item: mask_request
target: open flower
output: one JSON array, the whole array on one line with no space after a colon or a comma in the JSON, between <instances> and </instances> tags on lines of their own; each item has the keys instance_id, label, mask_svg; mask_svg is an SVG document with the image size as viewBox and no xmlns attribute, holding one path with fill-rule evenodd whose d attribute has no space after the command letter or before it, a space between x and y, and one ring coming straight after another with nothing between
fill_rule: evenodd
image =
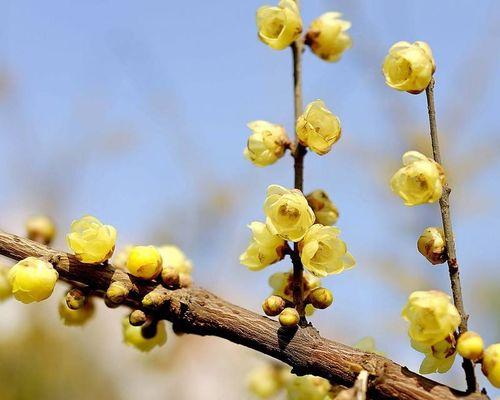
<instances>
[{"instance_id":1,"label":"open flower","mask_svg":"<svg viewBox=\"0 0 500 400\"><path fill-rule=\"evenodd\" d=\"M323 190L315 190L307 195L306 198L309 204L313 210L316 218L316 222L323 225L334 225L337 221L339 217L339 212L336 206L330 199L326 192Z\"/></svg>"},{"instance_id":2,"label":"open flower","mask_svg":"<svg viewBox=\"0 0 500 400\"><path fill-rule=\"evenodd\" d=\"M256 22L258 30L258 36L260 40L275 50L281 50L287 47L298 38L302 31L302 22L299 10L296 4L293 0L281 0L278 6L270 6L266 5L259 8L256 14Z\"/></svg>"},{"instance_id":3,"label":"open flower","mask_svg":"<svg viewBox=\"0 0 500 400\"><path fill-rule=\"evenodd\" d=\"M264 211L266 215L266 224L272 234L277 234L286 240L297 241L301 240L310 226L314 223L315 218L314 213L301 191L296 189L289 190L279 185L270 185L267 190L267 195L264 204Z\"/></svg>"},{"instance_id":4,"label":"open flower","mask_svg":"<svg viewBox=\"0 0 500 400\"><path fill-rule=\"evenodd\" d=\"M415 94L419 93L426 89L430 82L435 69L435 64L431 50L428 44L424 42L417 41L412 44L405 41L401 41L396 43L390 48L389 53L386 57L383 64L383 71L387 85L393 88L402 91L406 91Z\"/></svg>"},{"instance_id":5,"label":"open flower","mask_svg":"<svg viewBox=\"0 0 500 400\"><path fill-rule=\"evenodd\" d=\"M425 357L421 364L419 371L422 374L437 373L435 372L443 373L447 372L451 367L455 359L456 354L455 339L451 333L449 336L431 346L412 340L411 344L414 349L425 354Z\"/></svg>"},{"instance_id":6,"label":"open flower","mask_svg":"<svg viewBox=\"0 0 500 400\"><path fill-rule=\"evenodd\" d=\"M164 321L158 321L156 328L156 334L151 338L145 338L142 333L142 326L134 326L130 324L128 316L123 318L122 323L122 330L124 343L127 345L132 346L143 352L148 352L157 346L160 347L166 343L167 337L166 327Z\"/></svg>"},{"instance_id":7,"label":"open flower","mask_svg":"<svg viewBox=\"0 0 500 400\"><path fill-rule=\"evenodd\" d=\"M284 155L286 146L289 142L288 138L283 127L266 121L259 120L251 122L246 125L253 131L247 142L247 145L244 151L244 156L255 165L261 167L271 165Z\"/></svg>"},{"instance_id":8,"label":"open flower","mask_svg":"<svg viewBox=\"0 0 500 400\"><path fill-rule=\"evenodd\" d=\"M430 291L415 291L409 296L408 301L402 312L403 318L409 322L408 334L412 340L421 344L431 346L445 339L456 330L460 323L461 319L456 307L452 304L449 296L442 292L432 290Z\"/></svg>"},{"instance_id":9,"label":"open flower","mask_svg":"<svg viewBox=\"0 0 500 400\"><path fill-rule=\"evenodd\" d=\"M58 278L58 273L49 262L44 260L33 257L29 257L20 261L11 268L8 274L8 279L11 286L14 297L18 300L26 304L34 302L39 302L48 298L52 293Z\"/></svg>"},{"instance_id":10,"label":"open flower","mask_svg":"<svg viewBox=\"0 0 500 400\"><path fill-rule=\"evenodd\" d=\"M338 12L328 12L323 14L312 22L306 36L306 44L308 44L315 55L328 62L334 62L340 59L344 51L352 46L352 41L347 31L351 26L351 22L340 19L342 14Z\"/></svg>"},{"instance_id":11,"label":"open flower","mask_svg":"<svg viewBox=\"0 0 500 400\"><path fill-rule=\"evenodd\" d=\"M339 228L318 224L314 224L307 232L303 239L299 244L300 257L305 268L315 276L324 277L331 274L336 274L353 267L355 263L353 256L348 252L346 244L339 238L340 232Z\"/></svg>"},{"instance_id":12,"label":"open flower","mask_svg":"<svg viewBox=\"0 0 500 400\"><path fill-rule=\"evenodd\" d=\"M69 247L74 251L75 255L81 262L90 264L101 263L109 259L113 253L115 247L116 235L116 229L109 225L103 225L97 218L87 215L80 219L72 222L71 227L71 231L67 236L67 240Z\"/></svg>"},{"instance_id":13,"label":"open flower","mask_svg":"<svg viewBox=\"0 0 500 400\"><path fill-rule=\"evenodd\" d=\"M339 119L328 109L322 100L315 100L307 105L302 115L296 120L296 132L299 140L304 146L308 146L311 150L320 155L323 155L329 152L331 148L341 137L341 128Z\"/></svg>"},{"instance_id":14,"label":"open flower","mask_svg":"<svg viewBox=\"0 0 500 400\"><path fill-rule=\"evenodd\" d=\"M416 151L408 151L403 155L402 160L404 166L395 173L391 179L390 183L392 191L400 196L404 201L405 205L410 206L436 202L442 197L442 188L446 180L443 169L440 164L420 153Z\"/></svg>"},{"instance_id":15,"label":"open flower","mask_svg":"<svg viewBox=\"0 0 500 400\"><path fill-rule=\"evenodd\" d=\"M261 269L282 259L284 254L283 251L285 245L285 241L280 236L272 234L264 223L254 221L249 226L252 232L252 239L246 251L240 255L240 263L246 266L251 270L256 271Z\"/></svg>"}]
</instances>

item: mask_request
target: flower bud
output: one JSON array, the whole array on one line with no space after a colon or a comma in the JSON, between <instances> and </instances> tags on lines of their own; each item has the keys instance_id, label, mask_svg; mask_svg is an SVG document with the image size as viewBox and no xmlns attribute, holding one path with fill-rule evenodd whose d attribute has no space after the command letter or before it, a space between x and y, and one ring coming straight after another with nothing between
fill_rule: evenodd
<instances>
[{"instance_id":1,"label":"flower bud","mask_svg":"<svg viewBox=\"0 0 500 400\"><path fill-rule=\"evenodd\" d=\"M12 287L12 293L16 299L26 304L34 302L39 302L48 298L52 293L58 278L58 273L49 262L44 260L33 257L28 257L14 265L10 270L8 274L8 278L9 282Z\"/></svg>"},{"instance_id":2,"label":"flower bud","mask_svg":"<svg viewBox=\"0 0 500 400\"><path fill-rule=\"evenodd\" d=\"M316 223L329 226L334 225L337 221L339 217L339 212L336 206L330 199L326 192L322 190L315 190L306 196L308 203L313 210L316 218Z\"/></svg>"},{"instance_id":3,"label":"flower bud","mask_svg":"<svg viewBox=\"0 0 500 400\"><path fill-rule=\"evenodd\" d=\"M162 267L162 258L158 250L153 246L134 246L129 253L127 261L127 268L132 275L144 279L154 279L161 273Z\"/></svg>"},{"instance_id":4,"label":"flower bud","mask_svg":"<svg viewBox=\"0 0 500 400\"><path fill-rule=\"evenodd\" d=\"M168 299L167 295L161 290L155 289L147 293L143 298L142 303L143 307L149 308L152 309L159 309Z\"/></svg>"},{"instance_id":5,"label":"flower bud","mask_svg":"<svg viewBox=\"0 0 500 400\"><path fill-rule=\"evenodd\" d=\"M54 237L56 232L54 222L50 218L46 216L41 215L39 216L34 216L29 218L26 223L26 227L27 237L31 240L47 245L51 243Z\"/></svg>"},{"instance_id":6,"label":"flower bud","mask_svg":"<svg viewBox=\"0 0 500 400\"><path fill-rule=\"evenodd\" d=\"M162 280L166 287L171 288L178 288L180 285L180 276L179 272L175 269L171 267L165 267L162 269L161 276Z\"/></svg>"},{"instance_id":7,"label":"flower bud","mask_svg":"<svg viewBox=\"0 0 500 400\"><path fill-rule=\"evenodd\" d=\"M286 147L290 142L283 127L266 121L259 120L248 123L247 125L252 131L252 133L248 139L246 148L243 155L255 165L261 167L271 165L284 155Z\"/></svg>"},{"instance_id":8,"label":"flower bud","mask_svg":"<svg viewBox=\"0 0 500 400\"><path fill-rule=\"evenodd\" d=\"M116 235L116 229L109 225L103 225L97 218L87 215L78 220L73 221L71 225L71 231L67 236L67 241L69 246L73 251L78 259L84 263L94 264L101 263L109 259L113 253L115 247Z\"/></svg>"},{"instance_id":9,"label":"flower bud","mask_svg":"<svg viewBox=\"0 0 500 400\"><path fill-rule=\"evenodd\" d=\"M258 271L282 259L284 254L285 241L279 236L272 233L267 226L267 225L261 222L255 221L248 225L252 232L252 238L250 243L245 252L240 255L240 263L244 265L249 269L253 271Z\"/></svg>"},{"instance_id":10,"label":"flower bud","mask_svg":"<svg viewBox=\"0 0 500 400\"><path fill-rule=\"evenodd\" d=\"M65 326L80 326L84 324L93 317L95 310L94 304L90 299L85 302L83 306L77 309L72 309L68 307L67 302L67 298L62 298L58 309L60 317L63 322Z\"/></svg>"},{"instance_id":11,"label":"flower bud","mask_svg":"<svg viewBox=\"0 0 500 400\"><path fill-rule=\"evenodd\" d=\"M160 321L156 326L156 331L151 338L145 338L142 333L142 326L134 326L130 324L128 317L125 317L122 321L123 340L126 345L134 347L143 352L148 352L157 346L159 347L166 343L167 338L167 334L164 321Z\"/></svg>"},{"instance_id":12,"label":"flower bud","mask_svg":"<svg viewBox=\"0 0 500 400\"><path fill-rule=\"evenodd\" d=\"M7 299L8 298L12 295L12 288L10 283L8 277L9 268L1 264L0 265L0 302Z\"/></svg>"},{"instance_id":13,"label":"flower bud","mask_svg":"<svg viewBox=\"0 0 500 400\"><path fill-rule=\"evenodd\" d=\"M322 100L315 100L307 105L303 113L296 121L296 132L300 143L306 146L319 155L323 155L329 152L331 148L341 137L341 129L340 120L326 106Z\"/></svg>"},{"instance_id":14,"label":"flower bud","mask_svg":"<svg viewBox=\"0 0 500 400\"><path fill-rule=\"evenodd\" d=\"M129 290L123 282L115 281L111 283L106 292L105 300L108 300L107 306L111 303L111 308L114 308L113 305L117 306L123 303L129 294Z\"/></svg>"},{"instance_id":15,"label":"flower bud","mask_svg":"<svg viewBox=\"0 0 500 400\"><path fill-rule=\"evenodd\" d=\"M146 314L141 310L134 310L129 316L129 323L133 326L141 326L146 322L147 318Z\"/></svg>"},{"instance_id":16,"label":"flower bud","mask_svg":"<svg viewBox=\"0 0 500 400\"><path fill-rule=\"evenodd\" d=\"M296 4L293 0L281 0L278 6L270 6L266 5L259 8L256 15L256 22L258 30L258 36L260 40L275 50L281 50L287 47L300 36L302 29L302 22L299 10Z\"/></svg>"},{"instance_id":17,"label":"flower bud","mask_svg":"<svg viewBox=\"0 0 500 400\"><path fill-rule=\"evenodd\" d=\"M279 320L280 324L284 327L292 327L297 326L300 320L300 318L299 314L296 309L291 307L287 307L281 312L279 316Z\"/></svg>"},{"instance_id":18,"label":"flower bud","mask_svg":"<svg viewBox=\"0 0 500 400\"><path fill-rule=\"evenodd\" d=\"M464 358L469 359L474 361L480 359L483 353L484 345L483 340L480 335L472 331L468 331L460 335L457 342L457 350L460 355Z\"/></svg>"},{"instance_id":19,"label":"flower bud","mask_svg":"<svg viewBox=\"0 0 500 400\"><path fill-rule=\"evenodd\" d=\"M265 299L265 300L262 304L262 308L264 312L267 316L276 316L278 315L285 309L286 303L284 299L280 297L275 295L272 295Z\"/></svg>"},{"instance_id":20,"label":"flower bud","mask_svg":"<svg viewBox=\"0 0 500 400\"><path fill-rule=\"evenodd\" d=\"M497 388L500 388L500 343L491 345L485 349L482 361L482 370L483 374L487 377L491 384Z\"/></svg>"},{"instance_id":21,"label":"flower bud","mask_svg":"<svg viewBox=\"0 0 500 400\"><path fill-rule=\"evenodd\" d=\"M417 247L419 252L430 262L434 265L443 263L447 260L446 245L445 238L443 229L435 227L429 227L424 230L422 234L419 238L417 242Z\"/></svg>"},{"instance_id":22,"label":"flower bud","mask_svg":"<svg viewBox=\"0 0 500 400\"><path fill-rule=\"evenodd\" d=\"M325 288L320 287L315 289L310 293L308 297L308 301L317 309L325 309L332 304L334 299L331 291Z\"/></svg>"},{"instance_id":23,"label":"flower bud","mask_svg":"<svg viewBox=\"0 0 500 400\"><path fill-rule=\"evenodd\" d=\"M351 26L351 22L340 19L342 14L338 12L327 12L312 22L306 36L306 43L317 56L326 61L331 62L339 61L344 51L352 46L352 41L350 37L346 32Z\"/></svg>"},{"instance_id":24,"label":"flower bud","mask_svg":"<svg viewBox=\"0 0 500 400\"><path fill-rule=\"evenodd\" d=\"M411 44L408 42L403 41L395 43L390 49L389 53L386 57L383 64L383 72L387 85L397 90L404 91L414 94L418 94L427 88L432 78L435 69L435 65L431 49L427 43L418 41Z\"/></svg>"},{"instance_id":25,"label":"flower bud","mask_svg":"<svg viewBox=\"0 0 500 400\"><path fill-rule=\"evenodd\" d=\"M85 295L81 289L77 288L71 288L67 293L65 297L66 304L69 309L73 310L77 310L83 307L86 301L87 300Z\"/></svg>"}]
</instances>

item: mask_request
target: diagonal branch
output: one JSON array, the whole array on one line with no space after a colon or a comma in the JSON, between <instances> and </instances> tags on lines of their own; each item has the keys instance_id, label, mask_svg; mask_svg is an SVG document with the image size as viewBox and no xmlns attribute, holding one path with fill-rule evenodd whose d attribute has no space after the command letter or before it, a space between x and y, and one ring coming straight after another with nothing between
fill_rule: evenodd
<instances>
[{"instance_id":1,"label":"diagonal branch","mask_svg":"<svg viewBox=\"0 0 500 400\"><path fill-rule=\"evenodd\" d=\"M154 289L164 295L166 301L161 309L156 310L159 316L172 322L175 329L189 333L200 335L214 335L256 350L289 364L297 374L311 374L327 378L333 383L349 386L354 384L360 371L365 370L369 372L368 395L373 399L430 400L438 399L447 400L488 400L487 395L477 393L466 394L418 375L382 356L361 351L321 337L313 327L293 330L281 328L278 322L232 304L201 288L170 290L160 288L153 282L140 280L130 276L134 286L124 304L134 308L141 308L141 298ZM111 265L94 266L80 263L74 256L17 236L0 231L0 254L15 260L20 260L29 256L49 258L59 272L61 280L88 286L95 295L102 296L108 287L115 271Z\"/></svg>"}]
</instances>

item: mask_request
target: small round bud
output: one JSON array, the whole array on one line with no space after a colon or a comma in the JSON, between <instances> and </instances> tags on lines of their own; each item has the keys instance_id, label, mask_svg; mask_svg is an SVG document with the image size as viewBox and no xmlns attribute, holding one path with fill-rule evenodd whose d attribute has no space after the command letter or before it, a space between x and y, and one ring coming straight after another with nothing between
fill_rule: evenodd
<instances>
[{"instance_id":1,"label":"small round bud","mask_svg":"<svg viewBox=\"0 0 500 400\"><path fill-rule=\"evenodd\" d=\"M142 305L147 308L154 309L159 309L168 299L165 293L159 290L155 289L145 295L142 301Z\"/></svg>"},{"instance_id":2,"label":"small round bud","mask_svg":"<svg viewBox=\"0 0 500 400\"><path fill-rule=\"evenodd\" d=\"M54 222L50 218L46 216L41 215L39 216L34 216L29 218L26 223L26 227L27 237L30 239L46 245L50 244L54 237L56 232Z\"/></svg>"},{"instance_id":3,"label":"small round bud","mask_svg":"<svg viewBox=\"0 0 500 400\"><path fill-rule=\"evenodd\" d=\"M492 345L485 349L482 361L482 371L486 377L487 377L491 384L497 388L500 388L500 342Z\"/></svg>"},{"instance_id":4,"label":"small round bud","mask_svg":"<svg viewBox=\"0 0 500 400\"><path fill-rule=\"evenodd\" d=\"M86 301L86 297L82 290L77 288L72 288L72 289L68 291L65 297L65 300L68 308L72 310L77 310L83 307Z\"/></svg>"},{"instance_id":5,"label":"small round bud","mask_svg":"<svg viewBox=\"0 0 500 400\"><path fill-rule=\"evenodd\" d=\"M471 331L463 333L458 339L457 344L457 350L460 355L464 358L472 360L477 360L481 358L483 352L484 346L483 340L480 335Z\"/></svg>"},{"instance_id":6,"label":"small round bud","mask_svg":"<svg viewBox=\"0 0 500 400\"><path fill-rule=\"evenodd\" d=\"M106 292L105 299L110 300L108 301L117 305L121 305L129 293L129 290L122 282L116 281L111 283Z\"/></svg>"},{"instance_id":7,"label":"small round bud","mask_svg":"<svg viewBox=\"0 0 500 400\"><path fill-rule=\"evenodd\" d=\"M281 312L279 316L279 320L280 324L284 327L292 327L297 326L300 320L300 318L299 314L295 308L287 307Z\"/></svg>"},{"instance_id":8,"label":"small round bud","mask_svg":"<svg viewBox=\"0 0 500 400\"><path fill-rule=\"evenodd\" d=\"M170 267L165 267L162 269L161 276L162 280L165 285L166 286L170 288L178 288L180 285L180 275L178 271L174 268Z\"/></svg>"},{"instance_id":9,"label":"small round bud","mask_svg":"<svg viewBox=\"0 0 500 400\"><path fill-rule=\"evenodd\" d=\"M147 318L146 314L141 310L134 310L129 316L129 321L132 326L141 326L146 322Z\"/></svg>"},{"instance_id":10,"label":"small round bud","mask_svg":"<svg viewBox=\"0 0 500 400\"><path fill-rule=\"evenodd\" d=\"M434 265L444 263L447 259L446 245L444 233L443 229L435 227L427 227L423 232L419 238L417 242L417 247L419 252L430 262Z\"/></svg>"},{"instance_id":11,"label":"small round bud","mask_svg":"<svg viewBox=\"0 0 500 400\"><path fill-rule=\"evenodd\" d=\"M63 322L65 326L80 326L86 323L94 315L95 309L94 305L92 301L86 301L82 307L78 309L73 309L69 308L67 304L67 299L63 298L60 303L58 309L60 317Z\"/></svg>"},{"instance_id":12,"label":"small round bud","mask_svg":"<svg viewBox=\"0 0 500 400\"><path fill-rule=\"evenodd\" d=\"M34 302L39 302L48 298L52 293L58 278L58 273L48 261L33 257L29 257L20 261L9 270L8 277L9 282L12 287L12 293L17 300L26 304Z\"/></svg>"},{"instance_id":13,"label":"small round bud","mask_svg":"<svg viewBox=\"0 0 500 400\"><path fill-rule=\"evenodd\" d=\"M276 316L278 315L285 309L286 303L284 299L280 297L275 295L272 295L265 299L265 300L262 304L262 308L265 314L269 316Z\"/></svg>"},{"instance_id":14,"label":"small round bud","mask_svg":"<svg viewBox=\"0 0 500 400\"><path fill-rule=\"evenodd\" d=\"M162 270L162 258L158 250L153 246L135 246L129 251L127 262L127 268L132 275L144 279L153 279L157 277Z\"/></svg>"},{"instance_id":15,"label":"small round bud","mask_svg":"<svg viewBox=\"0 0 500 400\"><path fill-rule=\"evenodd\" d=\"M313 305L314 308L319 309L324 309L328 307L332 304L334 299L331 291L325 288L320 287L315 289L309 294L308 298L309 302Z\"/></svg>"}]
</instances>

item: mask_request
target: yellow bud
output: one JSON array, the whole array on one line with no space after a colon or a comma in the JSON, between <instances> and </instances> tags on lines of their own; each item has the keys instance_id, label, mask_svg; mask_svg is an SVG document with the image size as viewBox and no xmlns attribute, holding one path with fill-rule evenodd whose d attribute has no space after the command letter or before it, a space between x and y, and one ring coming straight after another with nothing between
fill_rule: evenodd
<instances>
[{"instance_id":1,"label":"yellow bud","mask_svg":"<svg viewBox=\"0 0 500 400\"><path fill-rule=\"evenodd\" d=\"M10 297L12 293L12 288L8 278L9 268L1 264L0 265L0 302Z\"/></svg>"},{"instance_id":2,"label":"yellow bud","mask_svg":"<svg viewBox=\"0 0 500 400\"><path fill-rule=\"evenodd\" d=\"M302 29L302 22L299 10L296 4L293 0L281 0L278 6L270 6L266 5L259 8L256 14L256 22L258 30L258 36L260 40L275 50L281 50L287 47L300 36Z\"/></svg>"},{"instance_id":3,"label":"yellow bud","mask_svg":"<svg viewBox=\"0 0 500 400\"><path fill-rule=\"evenodd\" d=\"M325 309L332 304L334 300L333 295L331 291L325 288L316 288L309 294L308 299L311 304L317 309Z\"/></svg>"},{"instance_id":4,"label":"yellow bud","mask_svg":"<svg viewBox=\"0 0 500 400\"><path fill-rule=\"evenodd\" d=\"M393 175L390 182L392 191L401 197L407 206L411 206L429 203L433 203L439 200L442 195L442 187L445 182L445 177L443 168L433 160L416 151L409 151L403 155L402 160L404 166Z\"/></svg>"},{"instance_id":5,"label":"yellow bud","mask_svg":"<svg viewBox=\"0 0 500 400\"><path fill-rule=\"evenodd\" d=\"M443 229L435 227L429 227L424 230L422 234L419 238L417 244L418 251L430 262L434 265L444 263L447 259L445 238Z\"/></svg>"},{"instance_id":6,"label":"yellow bud","mask_svg":"<svg viewBox=\"0 0 500 400\"><path fill-rule=\"evenodd\" d=\"M26 304L34 302L39 302L48 298L52 293L59 275L52 265L47 261L33 257L28 257L14 265L10 270L8 274L8 279L12 288L12 293L16 299Z\"/></svg>"},{"instance_id":7,"label":"yellow bud","mask_svg":"<svg viewBox=\"0 0 500 400\"><path fill-rule=\"evenodd\" d=\"M162 258L158 250L153 246L134 246L129 253L127 261L127 268L132 275L144 279L154 279L161 273L162 267Z\"/></svg>"},{"instance_id":8,"label":"yellow bud","mask_svg":"<svg viewBox=\"0 0 500 400\"><path fill-rule=\"evenodd\" d=\"M83 307L87 300L85 295L81 289L76 288L72 288L72 289L68 291L65 297L65 299L67 307L73 310L77 310Z\"/></svg>"},{"instance_id":9,"label":"yellow bud","mask_svg":"<svg viewBox=\"0 0 500 400\"><path fill-rule=\"evenodd\" d=\"M323 155L329 152L331 148L341 137L341 129L340 120L326 106L322 100L315 100L307 105L303 113L296 121L296 132L299 140L304 146L308 146L313 151L319 155Z\"/></svg>"},{"instance_id":10,"label":"yellow bud","mask_svg":"<svg viewBox=\"0 0 500 400\"><path fill-rule=\"evenodd\" d=\"M75 220L71 225L71 231L67 236L67 240L69 247L74 251L75 255L81 262L90 264L101 263L109 259L113 253L115 246L116 236L116 232L115 228L109 225L104 225L96 218L87 214L79 220Z\"/></svg>"},{"instance_id":11,"label":"yellow bud","mask_svg":"<svg viewBox=\"0 0 500 400\"><path fill-rule=\"evenodd\" d=\"M190 276L192 269L192 263L186 256L178 247L171 245L166 245L164 246L158 247L158 252L159 251L162 258L162 264L163 268L172 268L176 270L179 274L180 282L181 287L185 287L190 286L192 281Z\"/></svg>"},{"instance_id":12,"label":"yellow bud","mask_svg":"<svg viewBox=\"0 0 500 400\"><path fill-rule=\"evenodd\" d=\"M306 196L308 203L313 210L316 218L316 223L324 225L334 225L337 221L339 217L339 212L336 206L330 199L326 192L322 190L315 190Z\"/></svg>"},{"instance_id":13,"label":"yellow bud","mask_svg":"<svg viewBox=\"0 0 500 400\"><path fill-rule=\"evenodd\" d=\"M86 323L94 315L95 309L93 302L90 299L84 303L84 305L78 309L73 309L69 308L66 302L66 298L63 298L60 303L58 309L60 317L63 322L65 326L80 326Z\"/></svg>"},{"instance_id":14,"label":"yellow bud","mask_svg":"<svg viewBox=\"0 0 500 400\"><path fill-rule=\"evenodd\" d=\"M41 215L42 216L36 216L30 217L27 221L26 225L27 237L32 240L39 242L46 245L51 243L55 235L56 231L54 223L49 217Z\"/></svg>"},{"instance_id":15,"label":"yellow bud","mask_svg":"<svg viewBox=\"0 0 500 400\"><path fill-rule=\"evenodd\" d=\"M146 322L147 318L146 314L141 310L134 310L129 316L129 323L133 326L141 326Z\"/></svg>"},{"instance_id":16,"label":"yellow bud","mask_svg":"<svg viewBox=\"0 0 500 400\"><path fill-rule=\"evenodd\" d=\"M355 261L353 257L347 250L346 244L339 237L340 231L337 227L324 226L320 224L314 224L307 232L303 239L299 244L300 257L305 269L317 276L324 277L331 274L337 274L347 269L351 268L355 265Z\"/></svg>"},{"instance_id":17,"label":"yellow bud","mask_svg":"<svg viewBox=\"0 0 500 400\"><path fill-rule=\"evenodd\" d=\"M260 222L255 221L248 225L252 232L252 239L246 251L240 255L240 263L246 266L253 271L258 271L282 259L284 255L284 251L285 241L280 236L273 234L265 224Z\"/></svg>"},{"instance_id":18,"label":"yellow bud","mask_svg":"<svg viewBox=\"0 0 500 400\"><path fill-rule=\"evenodd\" d=\"M166 286L170 288L178 288L180 285L180 276L179 272L175 269L170 267L165 267L162 269L161 276L162 280L165 285Z\"/></svg>"},{"instance_id":19,"label":"yellow bud","mask_svg":"<svg viewBox=\"0 0 500 400\"><path fill-rule=\"evenodd\" d=\"M323 14L312 22L306 36L306 43L317 56L326 61L331 62L339 61L344 51L352 46L352 41L350 37L346 32L351 26L351 22L340 19L342 14L338 12L328 12Z\"/></svg>"},{"instance_id":20,"label":"yellow bud","mask_svg":"<svg viewBox=\"0 0 500 400\"><path fill-rule=\"evenodd\" d=\"M497 388L500 388L500 342L495 344L491 345L485 349L482 361L482 371L486 377L487 377L491 384Z\"/></svg>"},{"instance_id":21,"label":"yellow bud","mask_svg":"<svg viewBox=\"0 0 500 400\"><path fill-rule=\"evenodd\" d=\"M327 379L310 375L303 376L294 376L288 381L287 388L288 400L325 400L330 398L328 395L331 389L331 385Z\"/></svg>"},{"instance_id":22,"label":"yellow bud","mask_svg":"<svg viewBox=\"0 0 500 400\"><path fill-rule=\"evenodd\" d=\"M121 305L128 295L129 294L129 290L123 282L115 281L111 283L106 292L106 296L105 296L108 301L107 305L113 308L113 305Z\"/></svg>"},{"instance_id":23,"label":"yellow bud","mask_svg":"<svg viewBox=\"0 0 500 400\"><path fill-rule=\"evenodd\" d=\"M287 145L290 143L283 127L266 121L259 120L251 122L247 125L252 131L244 151L244 156L254 164L260 167L271 165L283 156Z\"/></svg>"},{"instance_id":24,"label":"yellow bud","mask_svg":"<svg viewBox=\"0 0 500 400\"><path fill-rule=\"evenodd\" d=\"M460 323L461 319L457 310L451 302L450 297L443 292L435 291L415 291L409 296L408 301L402 312L402 317L410 323L408 331L410 338L417 342L431 346L445 339L456 330Z\"/></svg>"},{"instance_id":25,"label":"yellow bud","mask_svg":"<svg viewBox=\"0 0 500 400\"><path fill-rule=\"evenodd\" d=\"M151 350L157 346L159 347L166 343L167 338L167 334L165 326L164 321L159 322L156 327L156 332L153 337L149 338L145 338L142 333L142 326L134 326L130 324L128 317L125 317L122 321L123 340L126 345L132 346L143 352L147 352Z\"/></svg>"},{"instance_id":26,"label":"yellow bud","mask_svg":"<svg viewBox=\"0 0 500 400\"><path fill-rule=\"evenodd\" d=\"M269 284L273 290L273 295L280 297L285 300L289 302L293 302L293 272L292 271L288 272L277 272L270 276L269 280ZM321 283L320 279L305 271L304 270L303 279L303 286L302 286L304 298L306 298L313 289L320 287Z\"/></svg>"},{"instance_id":27,"label":"yellow bud","mask_svg":"<svg viewBox=\"0 0 500 400\"><path fill-rule=\"evenodd\" d=\"M427 43L418 41L411 44L408 42L402 41L396 43L390 48L389 53L386 57L383 64L383 71L387 85L395 89L416 94L421 92L427 88L432 78L435 68L434 60L431 49Z\"/></svg>"},{"instance_id":28,"label":"yellow bud","mask_svg":"<svg viewBox=\"0 0 500 400\"><path fill-rule=\"evenodd\" d=\"M254 395L261 399L268 399L276 395L282 389L285 382L282 371L284 368L274 365L268 365L266 364L253 369L249 374L247 378L247 385L250 392Z\"/></svg>"},{"instance_id":29,"label":"yellow bud","mask_svg":"<svg viewBox=\"0 0 500 400\"><path fill-rule=\"evenodd\" d=\"M278 315L285 309L286 303L284 299L280 297L275 295L272 295L265 299L265 300L262 304L262 308L265 314L269 316L274 316Z\"/></svg>"},{"instance_id":30,"label":"yellow bud","mask_svg":"<svg viewBox=\"0 0 500 400\"><path fill-rule=\"evenodd\" d=\"M460 355L464 358L472 360L476 360L480 359L483 353L484 345L483 340L480 335L472 331L468 331L460 335L457 342L457 350Z\"/></svg>"},{"instance_id":31,"label":"yellow bud","mask_svg":"<svg viewBox=\"0 0 500 400\"><path fill-rule=\"evenodd\" d=\"M297 326L300 320L300 318L299 314L296 309L291 307L286 307L279 315L279 320L280 324L284 327L292 327Z\"/></svg>"},{"instance_id":32,"label":"yellow bud","mask_svg":"<svg viewBox=\"0 0 500 400\"><path fill-rule=\"evenodd\" d=\"M267 190L267 194L264 205L264 211L266 215L266 224L271 234L280 236L284 239L296 242L303 238L307 230L314 222L315 218L314 213L301 191L294 189L289 190L279 185L270 185Z\"/></svg>"}]
</instances>

